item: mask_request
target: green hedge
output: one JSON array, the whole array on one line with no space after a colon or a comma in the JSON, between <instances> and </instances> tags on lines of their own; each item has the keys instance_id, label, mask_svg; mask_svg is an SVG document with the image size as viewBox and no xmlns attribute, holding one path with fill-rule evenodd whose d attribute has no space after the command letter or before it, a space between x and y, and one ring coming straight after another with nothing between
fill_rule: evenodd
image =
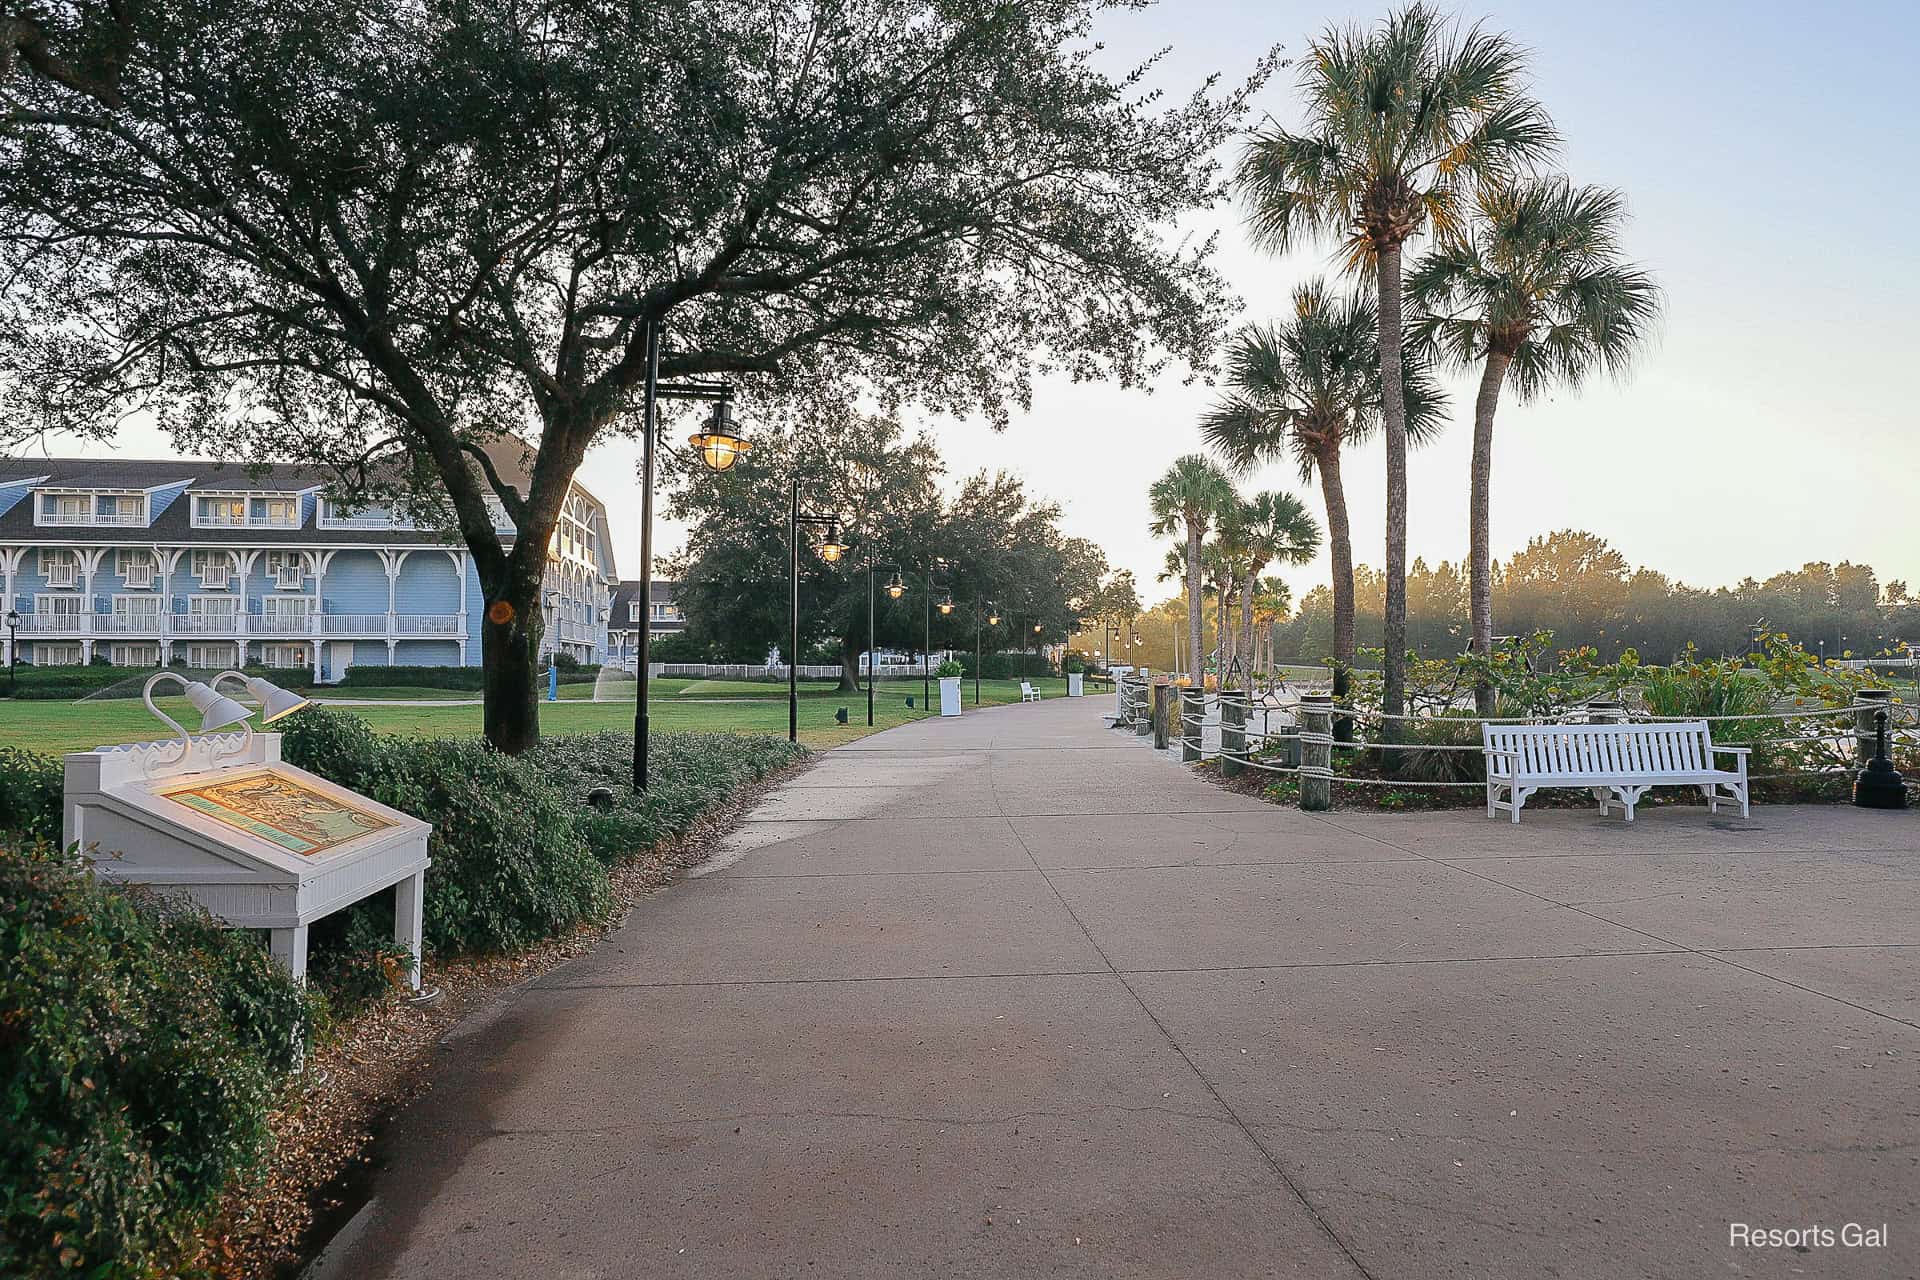
<instances>
[{"instance_id":1,"label":"green hedge","mask_svg":"<svg viewBox=\"0 0 1920 1280\"><path fill-rule=\"evenodd\" d=\"M256 1167L271 1143L266 1117L280 1085L294 1067L309 1012L305 995L253 936L224 929L202 913L137 892L100 886L77 863L50 850L0 844L0 1275L118 1278L174 1273L233 1177Z\"/></svg>"},{"instance_id":2,"label":"green hedge","mask_svg":"<svg viewBox=\"0 0 1920 1280\"><path fill-rule=\"evenodd\" d=\"M314 708L289 719L281 749L286 760L435 824L424 911L427 943L441 953L510 951L604 917L612 904L607 867L663 841L684 834L702 814L726 800L743 784L805 756L806 751L777 738L708 734L657 735L652 742L649 792L636 799L630 786L632 737L613 733L551 737L521 757L502 756L480 739L430 740L377 734L351 714ZM588 806L587 795L601 785L613 791L614 803L604 810Z\"/></svg>"},{"instance_id":3,"label":"green hedge","mask_svg":"<svg viewBox=\"0 0 1920 1280\"><path fill-rule=\"evenodd\" d=\"M59 758L12 747L0 747L0 839L11 833L37 840L57 842L62 833L63 813L64 765Z\"/></svg>"},{"instance_id":4,"label":"green hedge","mask_svg":"<svg viewBox=\"0 0 1920 1280\"><path fill-rule=\"evenodd\" d=\"M348 668L336 687L381 688L416 687L476 692L484 689L484 670L479 667L441 666L392 666L356 664ZM560 684L593 683L599 674L600 667L577 664L571 667L560 666L559 677ZM540 679L543 686L546 678L543 668Z\"/></svg>"}]
</instances>

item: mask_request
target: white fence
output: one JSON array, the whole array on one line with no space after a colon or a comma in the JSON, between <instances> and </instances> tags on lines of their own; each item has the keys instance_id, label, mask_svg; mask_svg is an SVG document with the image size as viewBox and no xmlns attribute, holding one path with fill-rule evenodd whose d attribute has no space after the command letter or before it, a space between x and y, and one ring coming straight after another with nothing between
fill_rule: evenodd
<instances>
[{"instance_id":1,"label":"white fence","mask_svg":"<svg viewBox=\"0 0 1920 1280\"><path fill-rule=\"evenodd\" d=\"M682 677L687 678L753 680L784 680L788 678L788 667L783 664L696 664L652 663L649 667L649 677L660 678ZM843 668L838 664L800 664L797 673L800 679L840 679ZM632 670L630 661L624 664L609 662L610 666L620 665Z\"/></svg>"}]
</instances>

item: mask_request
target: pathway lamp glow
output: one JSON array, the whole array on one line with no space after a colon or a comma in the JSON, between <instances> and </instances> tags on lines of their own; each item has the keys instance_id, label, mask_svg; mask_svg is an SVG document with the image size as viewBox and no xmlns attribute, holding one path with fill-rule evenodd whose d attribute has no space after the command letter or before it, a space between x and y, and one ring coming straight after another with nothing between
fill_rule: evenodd
<instances>
[{"instance_id":1,"label":"pathway lamp glow","mask_svg":"<svg viewBox=\"0 0 1920 1280\"><path fill-rule=\"evenodd\" d=\"M716 472L726 472L752 447L752 443L735 429L731 403L725 399L714 402L707 428L690 436L688 442L705 466Z\"/></svg>"},{"instance_id":2,"label":"pathway lamp glow","mask_svg":"<svg viewBox=\"0 0 1920 1280\"><path fill-rule=\"evenodd\" d=\"M886 592L890 598L897 601L903 596L907 588L900 571L896 569L892 578L885 587Z\"/></svg>"},{"instance_id":3,"label":"pathway lamp glow","mask_svg":"<svg viewBox=\"0 0 1920 1280\"><path fill-rule=\"evenodd\" d=\"M937 607L943 616L948 616L953 613L955 606L950 590Z\"/></svg>"},{"instance_id":4,"label":"pathway lamp glow","mask_svg":"<svg viewBox=\"0 0 1920 1280\"><path fill-rule=\"evenodd\" d=\"M824 562L831 564L838 563L849 549L849 544L840 540L836 519L831 523L822 539L813 546Z\"/></svg>"}]
</instances>

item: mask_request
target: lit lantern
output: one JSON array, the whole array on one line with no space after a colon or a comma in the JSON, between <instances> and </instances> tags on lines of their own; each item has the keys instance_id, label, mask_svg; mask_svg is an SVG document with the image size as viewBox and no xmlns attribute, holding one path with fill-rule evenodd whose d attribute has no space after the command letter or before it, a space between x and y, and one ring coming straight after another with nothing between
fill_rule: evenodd
<instances>
[{"instance_id":1,"label":"lit lantern","mask_svg":"<svg viewBox=\"0 0 1920 1280\"><path fill-rule=\"evenodd\" d=\"M731 468L740 456L750 451L752 444L734 430L732 409L728 401L715 402L707 429L689 437L689 443L699 454L704 464L713 471L723 472Z\"/></svg>"}]
</instances>

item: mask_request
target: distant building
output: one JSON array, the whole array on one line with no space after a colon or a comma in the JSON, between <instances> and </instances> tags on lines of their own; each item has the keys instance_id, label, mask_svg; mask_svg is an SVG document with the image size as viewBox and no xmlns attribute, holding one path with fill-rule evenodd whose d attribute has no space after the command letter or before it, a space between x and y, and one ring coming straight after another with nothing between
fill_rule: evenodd
<instances>
[{"instance_id":1,"label":"distant building","mask_svg":"<svg viewBox=\"0 0 1920 1280\"><path fill-rule=\"evenodd\" d=\"M610 618L607 627L607 661L633 669L637 663L638 641L643 623L654 638L675 634L686 629L686 617L675 601L677 582L654 580L651 584L651 600L644 609L640 597L640 582L636 580L621 580L614 586Z\"/></svg>"},{"instance_id":2,"label":"distant building","mask_svg":"<svg viewBox=\"0 0 1920 1280\"><path fill-rule=\"evenodd\" d=\"M73 666L101 659L128 667L260 665L309 669L317 680L337 680L354 665L480 665L482 594L470 554L456 537L415 522L402 508L345 504L325 496L326 474L315 468L280 464L257 470L208 460L0 459L0 603L18 615L19 662ZM615 572L604 504L577 483L567 497L549 552L542 603L547 613L544 650L567 652L583 662L603 661ZM504 477L525 481L518 448L490 449ZM497 531L510 546L514 525L490 497ZM0 625L0 664L12 660L10 632Z\"/></svg>"}]
</instances>

